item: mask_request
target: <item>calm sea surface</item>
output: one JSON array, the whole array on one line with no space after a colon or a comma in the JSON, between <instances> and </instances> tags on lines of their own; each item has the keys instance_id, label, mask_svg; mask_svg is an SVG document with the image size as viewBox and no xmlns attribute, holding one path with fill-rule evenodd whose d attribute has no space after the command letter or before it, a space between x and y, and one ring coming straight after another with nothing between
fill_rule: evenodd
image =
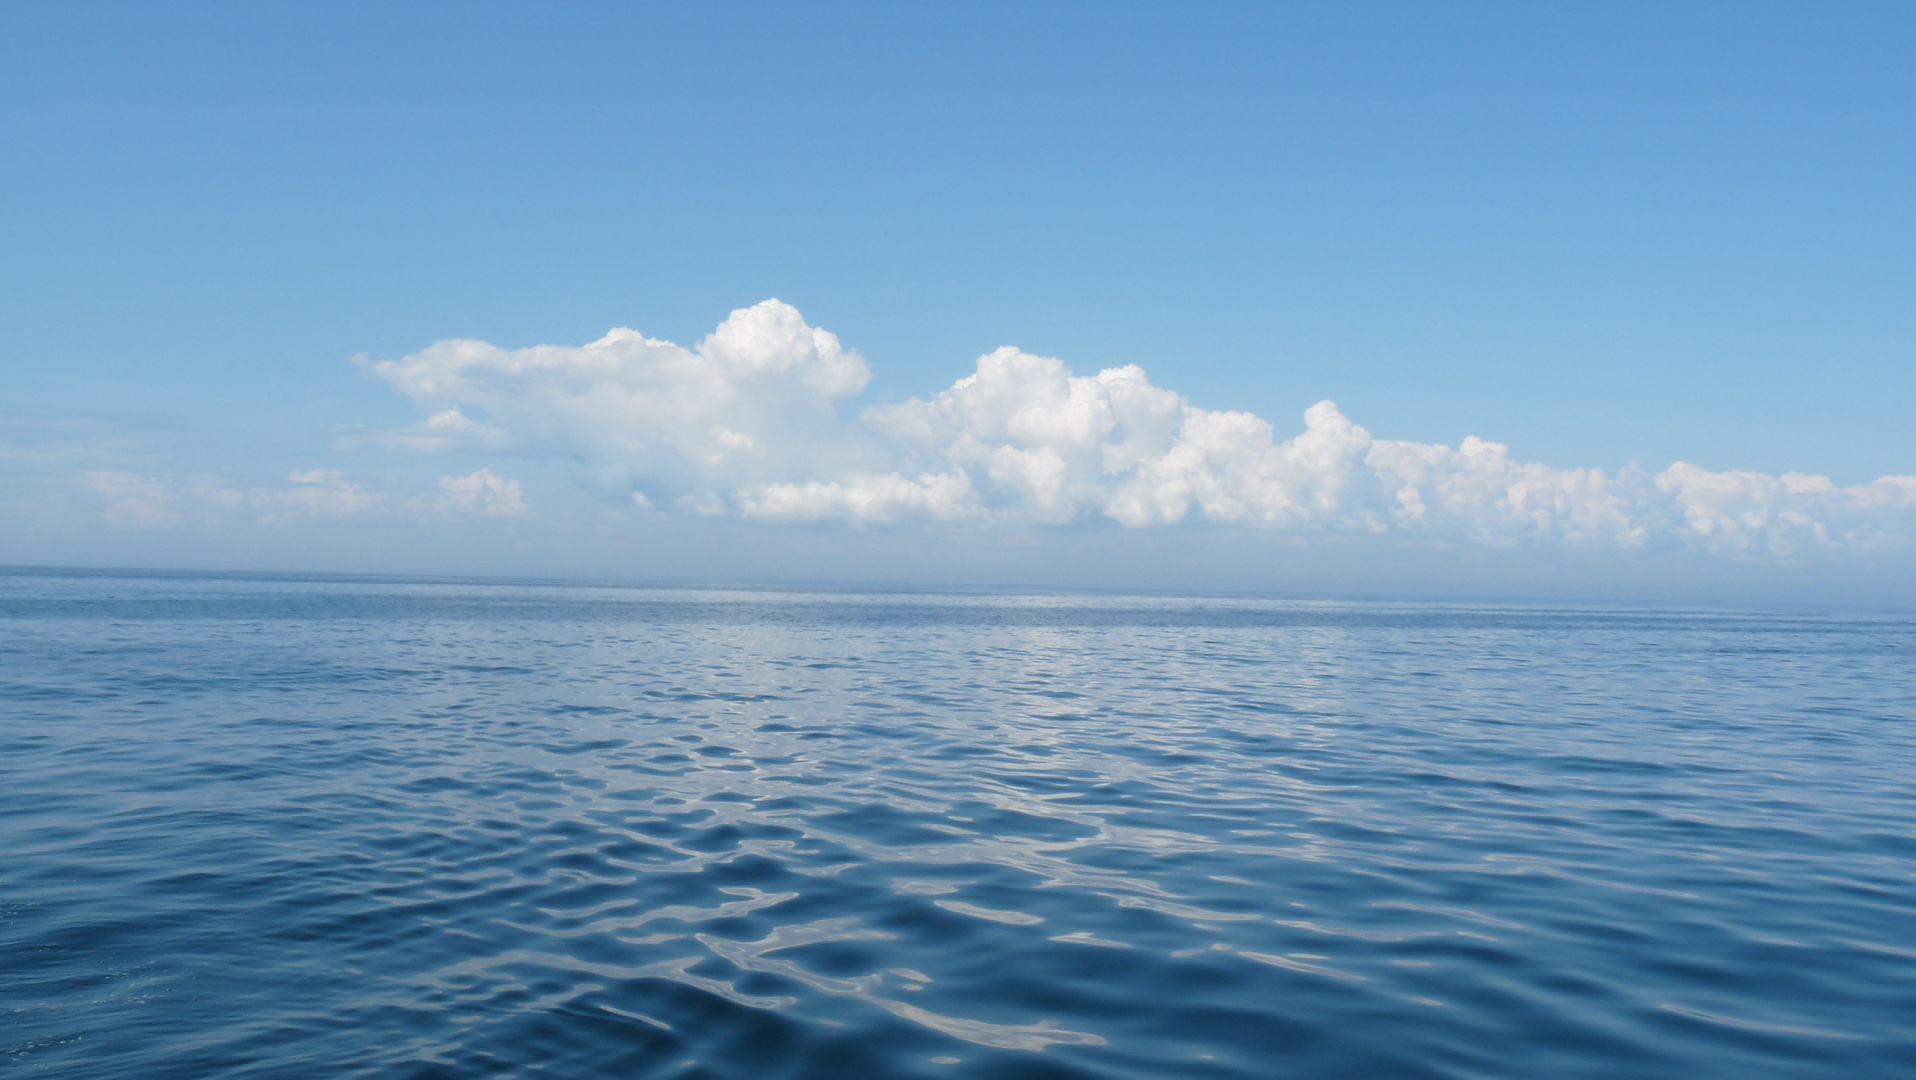
<instances>
[{"instance_id":1,"label":"calm sea surface","mask_svg":"<svg viewBox=\"0 0 1916 1080\"><path fill-rule=\"evenodd\" d=\"M1729 1077L1916 1076L1916 620L1896 617L1038 596L829 595L537 586L69 575L0 573L0 1072L66 1077Z\"/></svg>"}]
</instances>

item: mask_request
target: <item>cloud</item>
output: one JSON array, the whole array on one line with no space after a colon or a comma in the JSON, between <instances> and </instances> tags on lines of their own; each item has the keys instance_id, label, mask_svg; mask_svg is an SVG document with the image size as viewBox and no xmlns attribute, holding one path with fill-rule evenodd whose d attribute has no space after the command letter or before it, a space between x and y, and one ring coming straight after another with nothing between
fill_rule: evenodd
<instances>
[{"instance_id":1,"label":"cloud","mask_svg":"<svg viewBox=\"0 0 1916 1080\"><path fill-rule=\"evenodd\" d=\"M562 457L577 463L594 486L644 494L653 504L695 504L711 492L810 479L816 471L855 464L857 448L836 413L837 403L862 392L870 378L869 366L828 332L808 326L797 310L774 299L734 313L693 350L620 328L583 347L543 346L509 351L474 339L445 341L397 361L360 362L431 415L391 437L399 442L430 450L502 451Z\"/></svg>"},{"instance_id":2,"label":"cloud","mask_svg":"<svg viewBox=\"0 0 1916 1080\"><path fill-rule=\"evenodd\" d=\"M742 516L768 521L812 521L839 519L861 524L886 523L913 517L950 521L982 516L983 510L966 472L956 471L908 478L896 473L855 475L843 481L810 481L803 484L782 483L767 485L761 493L740 492L737 506Z\"/></svg>"},{"instance_id":3,"label":"cloud","mask_svg":"<svg viewBox=\"0 0 1916 1080\"><path fill-rule=\"evenodd\" d=\"M1682 519L1671 524L1695 544L1714 551L1789 556L1829 547L1869 550L1901 545L1909 540L1912 511L1916 511L1916 476L1884 476L1869 484L1838 488L1826 477L1787 472L1781 478L1753 472L1711 472L1679 462L1655 477L1655 486Z\"/></svg>"},{"instance_id":4,"label":"cloud","mask_svg":"<svg viewBox=\"0 0 1916 1080\"><path fill-rule=\"evenodd\" d=\"M104 498L107 502L103 517L108 524L125 527L149 527L179 523L182 519L180 508L181 498L173 484L164 479L134 473L113 471L94 471L81 474L80 481L85 487Z\"/></svg>"},{"instance_id":5,"label":"cloud","mask_svg":"<svg viewBox=\"0 0 1916 1080\"><path fill-rule=\"evenodd\" d=\"M979 359L976 372L928 399L868 409L862 417L864 424L918 461L956 469L977 480L984 504L996 511L1053 523L1067 522L1106 499L1111 478L1171 448L1187 406L1178 394L1151 386L1140 367L1111 368L1093 377L1075 377L1062 361L1003 348Z\"/></svg>"},{"instance_id":6,"label":"cloud","mask_svg":"<svg viewBox=\"0 0 1916 1080\"><path fill-rule=\"evenodd\" d=\"M383 496L345 480L341 472L333 470L312 470L305 472L295 472L289 475L290 487L273 489L255 489L246 494L248 503L261 511L261 520L268 523L291 516L328 517L336 518L357 516L378 508L384 501Z\"/></svg>"},{"instance_id":7,"label":"cloud","mask_svg":"<svg viewBox=\"0 0 1916 1080\"><path fill-rule=\"evenodd\" d=\"M190 521L209 523L247 511L262 526L304 520L347 519L398 512L416 517L450 514L508 518L525 516L529 511L520 482L482 468L466 476L441 476L435 494L398 497L348 481L341 471L320 469L290 473L284 485L238 488L211 476L178 476L101 470L79 474L80 485L106 500L102 516L109 525L136 528L175 526Z\"/></svg>"},{"instance_id":8,"label":"cloud","mask_svg":"<svg viewBox=\"0 0 1916 1080\"><path fill-rule=\"evenodd\" d=\"M1689 548L1732 557L1796 558L1824 551L1865 551L1906 544L1916 529L1916 477L1886 476L1870 484L1838 488L1827 477L1708 471L1681 461L1662 471L1555 468L1512 460L1506 446L1469 436L1456 447L1376 438L1326 400L1304 411L1302 432L1281 439L1270 422L1247 412L1199 408L1132 365L1078 376L1063 361L1003 348L979 358L973 372L927 398L870 407L851 420L838 413L870 380L866 361L782 302L772 300L735 312L693 350L619 328L587 346L504 350L476 340L445 341L401 360L362 364L417 404L426 417L395 437L413 448L560 457L574 462L586 482L639 505L776 522L839 520L865 526L914 521L1061 525L1106 519L1133 528L1201 523L1293 532L1396 536L1437 543L1613 549ZM523 512L515 484L508 498L483 469L456 489L486 513Z\"/></svg>"},{"instance_id":9,"label":"cloud","mask_svg":"<svg viewBox=\"0 0 1916 1080\"><path fill-rule=\"evenodd\" d=\"M344 518L358 516L384 508L386 497L345 480L343 474L329 469L290 473L287 486L237 489L209 476L178 477L117 471L97 471L80 474L80 484L106 500L103 518L110 525L140 528L177 525L189 519L211 520L226 512L250 508L263 525L301 518Z\"/></svg>"},{"instance_id":10,"label":"cloud","mask_svg":"<svg viewBox=\"0 0 1916 1080\"><path fill-rule=\"evenodd\" d=\"M528 513L519 481L504 479L485 468L463 477L445 476L437 483L443 493L436 504L440 510L499 517L519 517Z\"/></svg>"}]
</instances>

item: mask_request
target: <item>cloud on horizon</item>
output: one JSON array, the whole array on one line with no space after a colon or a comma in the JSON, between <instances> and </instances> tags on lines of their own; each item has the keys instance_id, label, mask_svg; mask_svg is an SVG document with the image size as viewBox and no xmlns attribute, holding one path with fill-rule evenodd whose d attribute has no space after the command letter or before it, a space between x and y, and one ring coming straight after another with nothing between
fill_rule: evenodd
<instances>
[{"instance_id":1,"label":"cloud on horizon","mask_svg":"<svg viewBox=\"0 0 1916 1080\"><path fill-rule=\"evenodd\" d=\"M1916 476L1886 476L1868 484L1839 487L1824 476L1707 470L1680 461L1663 470L1558 469L1511 459L1506 446L1471 436L1456 447L1377 438L1326 400L1305 410L1303 431L1280 440L1271 423L1248 412L1199 408L1132 365L1078 376L1062 361L1005 347L978 359L975 371L927 398L870 407L846 421L839 407L863 391L871 375L865 360L783 302L771 300L735 312L692 349L619 328L591 344L507 350L473 339L444 341L402 359L359 363L421 407L423 420L380 438L411 449L567 458L589 485L642 506L776 522L1069 524L1103 518L1134 528L1203 522L1299 533L1347 533L1504 547L1531 543L1618 550L1682 547L1726 555L1785 557L1906 545L1916 518Z\"/></svg>"},{"instance_id":2,"label":"cloud on horizon","mask_svg":"<svg viewBox=\"0 0 1916 1080\"><path fill-rule=\"evenodd\" d=\"M402 501L347 480L341 471L317 469L290 473L285 485L238 488L210 475L176 476L108 470L84 472L78 478L81 486L105 500L104 520L110 525L134 528L177 526L190 521L207 524L250 511L259 525L270 525L299 520L347 519L401 511L420 517L428 514L518 517L529 513L519 483L482 469L466 476L440 477L438 498L416 496Z\"/></svg>"}]
</instances>

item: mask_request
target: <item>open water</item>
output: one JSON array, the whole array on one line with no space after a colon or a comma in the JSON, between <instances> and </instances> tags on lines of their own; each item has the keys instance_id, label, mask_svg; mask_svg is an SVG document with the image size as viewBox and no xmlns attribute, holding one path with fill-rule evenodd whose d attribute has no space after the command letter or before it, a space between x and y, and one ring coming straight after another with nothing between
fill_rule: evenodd
<instances>
[{"instance_id":1,"label":"open water","mask_svg":"<svg viewBox=\"0 0 1916 1080\"><path fill-rule=\"evenodd\" d=\"M65 1077L1761 1077L1916 1076L1916 619L1880 616L1039 596L840 595L446 583L0 573L0 1072Z\"/></svg>"}]
</instances>

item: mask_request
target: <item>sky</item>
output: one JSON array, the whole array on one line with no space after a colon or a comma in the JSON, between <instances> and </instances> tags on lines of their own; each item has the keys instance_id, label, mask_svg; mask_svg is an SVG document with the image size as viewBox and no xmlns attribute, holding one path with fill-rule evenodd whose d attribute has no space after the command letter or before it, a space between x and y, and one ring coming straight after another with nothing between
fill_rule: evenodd
<instances>
[{"instance_id":1,"label":"sky","mask_svg":"<svg viewBox=\"0 0 1916 1080\"><path fill-rule=\"evenodd\" d=\"M11 5L0 16L0 564L719 581L1173 589L1379 595L1916 599L1916 151L1916 10L1904 5L1101 5Z\"/></svg>"}]
</instances>

